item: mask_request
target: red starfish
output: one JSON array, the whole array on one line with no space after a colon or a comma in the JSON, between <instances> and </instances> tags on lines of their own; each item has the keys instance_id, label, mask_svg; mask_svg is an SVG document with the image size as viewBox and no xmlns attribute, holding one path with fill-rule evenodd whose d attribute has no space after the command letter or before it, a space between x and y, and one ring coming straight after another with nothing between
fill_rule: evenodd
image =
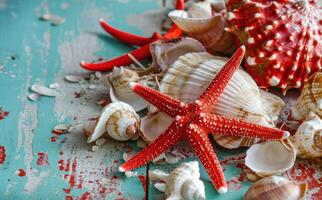
<instances>
[{"instance_id":1,"label":"red starfish","mask_svg":"<svg viewBox=\"0 0 322 200\"><path fill-rule=\"evenodd\" d=\"M80 65L84 68L88 70L97 71L106 71L110 70L114 67L124 66L133 63L133 60L129 57L129 53L135 58L140 61L151 57L150 50L150 43L151 43L157 40L162 40L173 39L181 37L182 32L174 23L172 26L165 34L161 35L159 33L155 33L150 37L144 37L125 32L117 29L111 26L106 22L102 19L100 19L100 23L103 28L111 35L117 39L125 43L137 46L141 46L139 48L128 53L108 61L104 61L100 63L88 63L81 61ZM184 0L177 0L176 5L176 10L184 10Z\"/></svg>"},{"instance_id":2,"label":"red starfish","mask_svg":"<svg viewBox=\"0 0 322 200\"><path fill-rule=\"evenodd\" d=\"M237 119L229 119L222 116L211 114L220 95L223 91L233 74L240 64L245 52L245 46L239 48L230 60L226 64L199 98L195 102L188 104L183 103L171 97L152 89L135 83L130 83L133 91L164 112L175 119L173 123L153 142L128 161L119 167L120 172L128 171L144 165L159 155L178 142L184 139L188 140L194 151L204 166L213 183L215 188L219 193L223 193L227 192L227 187L221 167L208 138L208 133L217 134L222 134L235 136L254 137L266 140L276 140L289 137L289 132L253 124Z\"/></svg>"}]
</instances>

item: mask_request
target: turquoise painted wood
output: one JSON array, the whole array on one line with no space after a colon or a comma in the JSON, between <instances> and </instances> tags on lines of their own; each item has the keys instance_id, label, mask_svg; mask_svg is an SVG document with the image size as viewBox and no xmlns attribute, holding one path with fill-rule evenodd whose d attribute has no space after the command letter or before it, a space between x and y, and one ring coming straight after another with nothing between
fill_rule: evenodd
<instances>
[{"instance_id":1,"label":"turquoise painted wood","mask_svg":"<svg viewBox=\"0 0 322 200\"><path fill-rule=\"evenodd\" d=\"M161 1L145 0L125 0L85 1L77 0L55 1L42 1L0 0L0 181L0 199L135 199L162 199L162 195L150 183L145 191L147 169L152 170L158 168L168 171L178 165L150 165L136 170L139 175L128 179L122 174L117 172L117 166L123 162L122 155L124 151L137 150L135 143L124 143L109 141L98 152L92 152L90 145L86 144L86 137L78 130L76 125L99 113L100 107L95 103L98 99L107 97L107 92L105 88L99 87L93 90L88 89L89 83L80 84L71 84L63 80L66 74L80 74L86 76L87 72L79 68L79 60L91 61L100 57L110 58L133 49L108 37L100 27L98 23L99 18L107 19L112 25L134 33L149 35L154 31L158 31L162 14L168 9L161 7ZM229 151L216 146L216 150L222 163L230 190L228 194L220 196L214 190L204 169L201 169L202 179L205 183L207 199L241 199L250 184L241 172L244 167L243 162L244 151ZM37 102L30 101L27 97L30 93L29 88L33 83L48 85L55 82L59 83L60 87L56 89L60 94L56 97L43 97ZM58 26L52 26L50 22L39 20L40 15L47 12L65 18L66 22ZM53 127L60 123L74 124L77 128L70 133L65 135L57 135L52 133ZM180 161L197 160L191 153L187 145L178 145L178 150L189 158ZM75 93L79 92L81 87L86 91L85 97L76 98Z\"/></svg>"}]
</instances>

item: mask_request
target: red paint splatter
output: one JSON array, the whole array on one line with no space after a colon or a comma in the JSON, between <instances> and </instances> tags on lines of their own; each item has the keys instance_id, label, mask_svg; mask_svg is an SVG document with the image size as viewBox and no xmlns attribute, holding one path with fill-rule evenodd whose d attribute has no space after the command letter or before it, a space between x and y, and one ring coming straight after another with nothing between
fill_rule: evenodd
<instances>
[{"instance_id":1,"label":"red paint splatter","mask_svg":"<svg viewBox=\"0 0 322 200\"><path fill-rule=\"evenodd\" d=\"M9 112L5 111L0 107L0 120L4 119L5 117L9 115Z\"/></svg>"},{"instance_id":2,"label":"red paint splatter","mask_svg":"<svg viewBox=\"0 0 322 200\"><path fill-rule=\"evenodd\" d=\"M51 136L51 142L56 142L58 137L57 136L53 136L52 138Z\"/></svg>"},{"instance_id":3,"label":"red paint splatter","mask_svg":"<svg viewBox=\"0 0 322 200\"><path fill-rule=\"evenodd\" d=\"M143 188L146 193L147 190L147 181L145 176L139 175L138 178L141 183Z\"/></svg>"},{"instance_id":4,"label":"red paint splatter","mask_svg":"<svg viewBox=\"0 0 322 200\"><path fill-rule=\"evenodd\" d=\"M92 200L91 194L88 192L86 192L81 196L80 200Z\"/></svg>"},{"instance_id":5,"label":"red paint splatter","mask_svg":"<svg viewBox=\"0 0 322 200\"><path fill-rule=\"evenodd\" d=\"M48 158L48 154L43 152L38 152L37 166L38 165L43 166L47 166L49 165Z\"/></svg>"},{"instance_id":6,"label":"red paint splatter","mask_svg":"<svg viewBox=\"0 0 322 200\"><path fill-rule=\"evenodd\" d=\"M5 147L4 146L0 146L0 165L4 163L6 158Z\"/></svg>"},{"instance_id":7,"label":"red paint splatter","mask_svg":"<svg viewBox=\"0 0 322 200\"><path fill-rule=\"evenodd\" d=\"M18 169L17 175L21 177L24 177L26 174L26 172L22 169Z\"/></svg>"}]
</instances>

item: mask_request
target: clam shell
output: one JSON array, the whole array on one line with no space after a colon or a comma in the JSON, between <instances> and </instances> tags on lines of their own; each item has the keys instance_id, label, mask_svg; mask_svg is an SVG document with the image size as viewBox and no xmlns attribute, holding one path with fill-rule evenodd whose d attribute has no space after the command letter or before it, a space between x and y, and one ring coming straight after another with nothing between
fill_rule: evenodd
<instances>
[{"instance_id":1,"label":"clam shell","mask_svg":"<svg viewBox=\"0 0 322 200\"><path fill-rule=\"evenodd\" d=\"M258 176L263 177L281 174L291 168L294 164L296 157L296 153L294 147L289 143L285 141L269 141L271 142L260 143L252 145L246 152L245 165L255 172Z\"/></svg>"},{"instance_id":2,"label":"clam shell","mask_svg":"<svg viewBox=\"0 0 322 200\"><path fill-rule=\"evenodd\" d=\"M303 158L310 159L322 157L322 120L316 115L312 113L308 116L307 120L302 123L299 127L295 134L289 138L295 147L296 151L298 157Z\"/></svg>"},{"instance_id":3,"label":"clam shell","mask_svg":"<svg viewBox=\"0 0 322 200\"><path fill-rule=\"evenodd\" d=\"M139 123L139 117L131 106L125 103L121 102L116 102L108 105L104 107L98 120L94 130L92 134L88 138L87 142L90 143L96 140L101 137L107 132L108 136L112 137L114 139L119 141L123 141L131 139L136 137L136 130Z\"/></svg>"},{"instance_id":4,"label":"clam shell","mask_svg":"<svg viewBox=\"0 0 322 200\"><path fill-rule=\"evenodd\" d=\"M272 177L268 177L261 179L253 184L248 190L245 194L244 199L245 200L273 200L277 199L284 200L296 200L303 199L307 190L308 185L306 184L308 183L300 183L292 182L282 177L274 176L270 176Z\"/></svg>"},{"instance_id":5,"label":"clam shell","mask_svg":"<svg viewBox=\"0 0 322 200\"><path fill-rule=\"evenodd\" d=\"M222 14L216 13L212 16L196 17L192 17L188 12L180 10L176 10L169 12L169 16L176 25L182 30L187 33L188 36L198 40L211 52L215 52L230 53L233 49L233 40L231 34L224 30L227 23L225 19ZM196 14L193 15L196 16Z\"/></svg>"},{"instance_id":6,"label":"clam shell","mask_svg":"<svg viewBox=\"0 0 322 200\"><path fill-rule=\"evenodd\" d=\"M246 72L241 69L237 69L218 101L216 108L213 112L216 114L232 118L237 118L245 120L249 122L271 127L274 127L274 120L277 119L281 109L285 104L280 98L272 94L260 91L254 81ZM189 53L180 57L166 73L160 84L160 91L181 101L187 103L194 102L208 86L215 76L221 69L228 59L221 57L212 56L206 53ZM230 149L242 146L249 146L254 143L260 141L257 139L248 139L237 137L225 137L218 135L214 135L216 142L222 146Z\"/></svg>"},{"instance_id":7,"label":"clam shell","mask_svg":"<svg viewBox=\"0 0 322 200\"><path fill-rule=\"evenodd\" d=\"M206 50L201 43L196 40L192 38L180 38L182 39L170 40L171 41L163 40L159 40L150 44L150 51L152 55L153 63L154 66L158 66L160 67L162 71L166 71L175 61L178 57L187 53L192 52L205 52Z\"/></svg>"},{"instance_id":8,"label":"clam shell","mask_svg":"<svg viewBox=\"0 0 322 200\"><path fill-rule=\"evenodd\" d=\"M42 85L37 84L33 84L30 88L31 91L36 93L40 95L53 97L58 95L59 93L55 90L49 88Z\"/></svg>"},{"instance_id":9,"label":"clam shell","mask_svg":"<svg viewBox=\"0 0 322 200\"><path fill-rule=\"evenodd\" d=\"M309 112L313 112L319 116L321 119L322 117L322 72L320 69L320 71L312 75L309 80L305 83L300 96L297 100L295 104L292 108L292 114L293 118L297 120L301 120L305 119Z\"/></svg>"},{"instance_id":10,"label":"clam shell","mask_svg":"<svg viewBox=\"0 0 322 200\"><path fill-rule=\"evenodd\" d=\"M112 73L108 76L108 80L111 87L110 88L110 97L112 102L117 102L121 101L126 103L130 105L134 108L135 111L140 111L146 108L148 104L147 102L140 97L135 94L129 86L129 82L139 82L139 76L135 71L123 68L124 67L120 67L118 68L114 68Z\"/></svg>"}]
</instances>

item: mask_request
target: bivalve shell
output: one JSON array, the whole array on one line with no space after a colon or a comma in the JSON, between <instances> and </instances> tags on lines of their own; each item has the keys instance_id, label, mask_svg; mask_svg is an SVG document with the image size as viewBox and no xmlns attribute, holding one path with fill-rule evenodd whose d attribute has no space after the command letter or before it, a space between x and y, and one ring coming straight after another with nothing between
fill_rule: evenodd
<instances>
[{"instance_id":1,"label":"bivalve shell","mask_svg":"<svg viewBox=\"0 0 322 200\"><path fill-rule=\"evenodd\" d=\"M298 200L303 199L306 193L308 187L307 183L300 183L292 182L282 177L274 176L270 176L272 177L268 177L261 179L253 184L248 190L245 194L244 199L245 200Z\"/></svg>"}]
</instances>

